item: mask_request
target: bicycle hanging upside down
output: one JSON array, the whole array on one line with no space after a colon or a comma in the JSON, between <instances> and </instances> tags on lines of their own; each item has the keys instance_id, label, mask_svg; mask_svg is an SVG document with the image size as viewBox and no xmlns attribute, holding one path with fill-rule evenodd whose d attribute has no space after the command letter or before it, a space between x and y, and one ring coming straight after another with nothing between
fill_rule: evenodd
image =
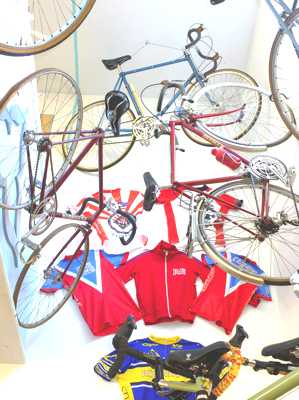
<instances>
[{"instance_id":1,"label":"bicycle hanging upside down","mask_svg":"<svg viewBox=\"0 0 299 400\"><path fill-rule=\"evenodd\" d=\"M194 242L199 243L203 251L209 255L222 268L241 279L257 284L287 285L299 283L298 275L299 256L297 239L299 231L299 196L294 193L293 186L295 175L295 169L286 167L279 159L265 155L259 155L249 160L235 150L260 151L265 149L259 146L251 146L243 145L234 140L225 140L219 137L211 130L214 125L209 122L210 114L195 114L182 108L177 110L175 117L169 121L168 127L161 126L159 131L170 135L170 188L190 202L189 245L188 251L192 251ZM176 127L182 127L203 138L215 147L212 151L218 161L235 171L234 175L188 181L178 181L176 175L176 159L175 154L178 149ZM146 186L144 204L144 209L150 212L159 194L159 186L148 171L143 176ZM241 107L221 113L230 115L229 123L242 117L243 111ZM245 259L255 262L262 271L256 272L248 270ZM212 191L209 185L224 183ZM271 184L275 179L279 185Z\"/></svg>"},{"instance_id":2,"label":"bicycle hanging upside down","mask_svg":"<svg viewBox=\"0 0 299 400\"><path fill-rule=\"evenodd\" d=\"M74 291L84 271L89 253L89 239L93 225L104 209L110 213L110 226L120 231L118 236L122 244L126 245L134 238L136 231L136 223L134 215L110 202L104 202L103 191L103 170L102 166L104 133L100 128L92 131L80 131L78 137L76 132L68 132L68 137L75 136L64 141L53 141L53 137L66 134L63 132L52 132L48 134L41 132L25 132L23 138L25 144L26 158L23 173L23 195L17 204L0 204L10 209L24 208L29 217L29 226L20 239L22 248L21 252L25 254L24 265L16 283L13 296L18 322L23 328L34 328L46 322L59 311ZM95 145L98 149L98 198L86 198L75 214L68 211L58 211L58 201L57 193L79 163ZM79 155L69 164L61 168L55 176L53 165L52 147L64 143L70 145L79 141L88 141ZM107 114L117 135L120 117L127 109L129 104L126 96L120 92L113 91L106 94ZM46 232L56 218L70 222L58 227L45 237L36 238ZM85 208L90 201L97 204L95 210L89 217L83 214ZM65 286L63 282L64 276L75 269L73 282ZM64 262L62 268L60 262Z\"/></svg>"}]
</instances>

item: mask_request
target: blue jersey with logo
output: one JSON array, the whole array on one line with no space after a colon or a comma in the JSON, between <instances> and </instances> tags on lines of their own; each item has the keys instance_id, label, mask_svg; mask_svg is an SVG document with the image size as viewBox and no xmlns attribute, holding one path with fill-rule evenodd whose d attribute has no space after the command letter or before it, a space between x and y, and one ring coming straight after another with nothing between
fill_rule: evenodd
<instances>
[{"instance_id":1,"label":"blue jersey with logo","mask_svg":"<svg viewBox=\"0 0 299 400\"><path fill-rule=\"evenodd\" d=\"M155 376L154 369L146 363L131 356L126 356L116 378L120 386L121 391L123 395L123 400L160 400L165 397L158 396L151 383ZM147 354L155 354L165 360L170 352L181 350L191 350L203 348L201 344L182 339L178 337L168 338L160 338L152 336L148 338L136 340L129 343L130 347ZM103 378L110 381L108 374L109 370L116 358L116 352L114 351L101 359L95 366L95 372ZM164 370L165 380L178 381L186 381L188 379ZM185 400L195 400L197 396L193 393L186 393Z\"/></svg>"},{"instance_id":2,"label":"blue jersey with logo","mask_svg":"<svg viewBox=\"0 0 299 400\"><path fill-rule=\"evenodd\" d=\"M246 257L235 253L228 253L227 255L233 263L234 265L239 266L243 270L247 270L247 271L255 274L264 275L264 271L254 262ZM270 289L268 285L264 284L257 287L250 304L256 307L261 299L268 301L272 300ZM206 255L202 258L209 267L215 265L215 261ZM238 285L240 281L238 278L230 276L232 286Z\"/></svg>"}]
</instances>

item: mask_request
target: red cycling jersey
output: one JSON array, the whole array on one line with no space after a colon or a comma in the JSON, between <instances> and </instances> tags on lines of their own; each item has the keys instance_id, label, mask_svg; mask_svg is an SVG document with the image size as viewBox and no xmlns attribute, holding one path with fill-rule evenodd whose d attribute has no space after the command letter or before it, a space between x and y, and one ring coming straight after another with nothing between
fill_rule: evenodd
<instances>
[{"instance_id":1,"label":"red cycling jersey","mask_svg":"<svg viewBox=\"0 0 299 400\"><path fill-rule=\"evenodd\" d=\"M135 282L137 297L145 324L150 324L172 320L180 320L192 323L194 319L194 315L189 310L197 295L195 283L198 276L204 281L209 271L206 265L197 259L188 257L186 254L178 250L175 246L163 241L161 241L153 250L147 251L132 259L127 264L120 267L117 271L125 283L134 278Z\"/></svg>"}]
</instances>

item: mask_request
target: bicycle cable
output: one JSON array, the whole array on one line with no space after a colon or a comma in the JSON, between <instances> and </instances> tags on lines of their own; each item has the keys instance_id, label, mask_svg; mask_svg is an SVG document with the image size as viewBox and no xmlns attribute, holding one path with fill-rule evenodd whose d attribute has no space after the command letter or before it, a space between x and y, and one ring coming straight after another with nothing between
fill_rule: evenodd
<instances>
[{"instance_id":1,"label":"bicycle cable","mask_svg":"<svg viewBox=\"0 0 299 400\"><path fill-rule=\"evenodd\" d=\"M141 92L140 95L140 97L142 104L144 107L151 115L153 117L157 120L162 124L165 125L165 122L162 121L162 119L160 119L158 115L154 114L145 104L143 97L144 96L144 92L151 87L160 86L161 86L161 83L156 83L154 84L150 84L144 87Z\"/></svg>"}]
</instances>

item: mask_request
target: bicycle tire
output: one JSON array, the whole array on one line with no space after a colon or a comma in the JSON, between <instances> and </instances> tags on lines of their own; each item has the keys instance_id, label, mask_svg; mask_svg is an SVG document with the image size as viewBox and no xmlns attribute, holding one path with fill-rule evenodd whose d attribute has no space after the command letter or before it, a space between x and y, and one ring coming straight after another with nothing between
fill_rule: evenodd
<instances>
[{"instance_id":1,"label":"bicycle tire","mask_svg":"<svg viewBox=\"0 0 299 400\"><path fill-rule=\"evenodd\" d=\"M195 113L207 115L210 111L206 113L204 104L208 103L207 107L211 107L210 98L217 99L216 109L212 112L213 116L208 118L202 118L197 121L198 127L208 131L220 140L229 146L234 146L238 149L238 145L244 146L244 151L251 151L250 147L254 146L267 148L275 146L282 143L290 137L291 133L282 121L274 103L271 93L258 86L238 84L239 83L221 83L223 84L209 85L199 90L197 94L197 102L204 106ZM221 98L225 92L228 93L231 91L229 102L221 103ZM244 124L246 129L238 129ZM215 111L220 113L220 116L215 115ZM227 129L228 124L231 128ZM239 150L243 151L240 146ZM259 101L255 101L258 97ZM224 112L228 112L227 116ZM289 112L292 115L291 109Z\"/></svg>"},{"instance_id":2,"label":"bicycle tire","mask_svg":"<svg viewBox=\"0 0 299 400\"><path fill-rule=\"evenodd\" d=\"M28 36L32 37L33 35L32 43L28 43L21 37L15 38L16 43L10 44L6 41L0 38L0 54L12 56L24 56L38 54L50 49L58 45L71 35L81 24L85 19L94 5L96 0L81 0L80 3L72 1L71 10L68 3L68 6L51 2L47 6L47 10L45 10L45 0L43 5L40 4L40 0L36 1L31 0L28 5L28 13L32 15L33 25L32 30ZM50 27L50 20L43 20L50 15L53 16L55 14L55 22L59 26L54 28ZM5 12L2 12L2 17L7 19L8 18ZM50 32L44 32L43 29L47 27ZM42 29L41 33L36 29ZM54 9L48 7L54 7Z\"/></svg>"},{"instance_id":3,"label":"bicycle tire","mask_svg":"<svg viewBox=\"0 0 299 400\"><path fill-rule=\"evenodd\" d=\"M269 215L272 219L268 223L267 228L256 215L257 206L255 202L255 194L259 206L262 200L261 195L265 182L253 184L251 179L246 178L239 181L222 185L210 193L215 199L206 199L201 202L198 211L198 228L203 250L216 261L219 266L229 273L243 280L257 284L282 285L290 285L290 275L298 269L299 253L296 248L296 241L299 231L299 225L293 225L286 223L279 226L283 216L298 219L291 193L284 188L269 184L270 196ZM234 259L239 263L233 263L234 258L227 259L223 253L223 249L230 253L242 255L255 262L264 271L264 275L249 271L246 267L240 264L238 259ZM228 213L221 210L221 195L229 195L242 202L241 208L248 212L237 209L230 209ZM259 240L257 236L263 229L268 231L264 240ZM296 194L296 202L299 207L299 196ZM217 234L215 227L219 228ZM284 208L285 214L283 214L282 208Z\"/></svg>"},{"instance_id":4,"label":"bicycle tire","mask_svg":"<svg viewBox=\"0 0 299 400\"><path fill-rule=\"evenodd\" d=\"M109 124L105 115L105 102L101 100L86 105L83 109L83 116L82 129L86 130L93 129L96 127L101 127L105 132L110 132L104 139L103 152L103 169L108 169L120 162L130 151L134 144L136 139L134 135L132 135L131 128L131 123L135 120L135 116L132 110L130 108L121 119L120 137L111 136L111 130L109 131ZM86 158L84 158L76 168L81 171L86 172L98 172L97 155L97 148L93 147ZM62 151L65 157L68 153L68 144L62 146ZM71 119L68 123L65 130L72 129L73 119ZM130 134L122 136L122 129L130 130ZM77 144L77 155L79 152L81 147L79 141ZM84 140L81 144L84 145Z\"/></svg>"},{"instance_id":5,"label":"bicycle tire","mask_svg":"<svg viewBox=\"0 0 299 400\"><path fill-rule=\"evenodd\" d=\"M27 166L26 147L22 139L21 129L32 132L32 138L38 138L33 134L38 132L48 134L54 131L64 131L65 125L69 118L73 118L74 124L74 132L73 137L79 137L82 123L82 99L79 87L73 78L63 71L53 68L46 68L32 73L14 85L0 101L0 113L5 113L17 112L18 116L22 122L17 129L15 124L10 119L9 124L11 128L10 134L6 136L6 141L2 140L0 147L0 164L5 165L5 171L2 167L3 176L7 181L7 188L8 192L14 193L15 179L18 175L21 179L21 186L18 190L24 198L8 199L7 203L0 203L1 207L11 209L26 208L30 203L30 195L28 191L29 174ZM75 151L76 142L72 142L69 146L64 158L57 152L53 152L54 168L54 178L58 179L70 163ZM31 143L29 147L31 152L33 172L37 167L37 143ZM61 136L47 135L55 141L61 141ZM52 184L49 174L47 185L49 189ZM40 161L42 166L45 153L43 153Z\"/></svg>"},{"instance_id":6,"label":"bicycle tire","mask_svg":"<svg viewBox=\"0 0 299 400\"><path fill-rule=\"evenodd\" d=\"M274 101L278 111L283 121L294 136L299 140L299 128L297 124L299 117L298 99L296 91L297 85L296 86L297 73L299 65L298 57L289 38L285 32L280 29L277 33L271 48L269 63L269 79ZM291 29L295 38L299 44L299 31L298 27L299 17L299 9L297 9L284 21L288 29ZM294 118L290 118L289 109L293 112ZM283 59L284 60L280 61L280 53ZM296 68L296 76L294 74ZM280 80L282 77L282 83Z\"/></svg>"},{"instance_id":7,"label":"bicycle tire","mask_svg":"<svg viewBox=\"0 0 299 400\"><path fill-rule=\"evenodd\" d=\"M75 289L84 270L88 255L89 247L89 239L88 234L82 225L72 223L66 225L60 226L47 236L33 252L25 264L20 274L15 287L13 295L17 318L20 326L30 329L41 325L46 322L58 312L70 297ZM80 250L82 250L80 264L76 269L77 273L72 284L68 288L59 289L55 292L42 292L41 289L47 279L46 270L52 268L53 263L55 263L55 267L66 255L73 256ZM83 238L79 238L79 246L73 246L75 250L65 252L62 243L68 241L72 237L65 232L71 228L76 232L82 233ZM49 265L46 261L47 257L53 258L53 253L48 251L52 249L56 255L57 254L56 258ZM49 306L51 300L57 300L57 304L50 308ZM43 268L38 272L39 264ZM80 242L85 239L80 247ZM56 250L61 246L61 250ZM37 270L37 275L35 272L35 267ZM46 302L47 307L43 306ZM45 269L45 265L49 266ZM38 300L35 300L35 295ZM59 241L58 234L61 241ZM68 244L75 244L71 242Z\"/></svg>"},{"instance_id":8,"label":"bicycle tire","mask_svg":"<svg viewBox=\"0 0 299 400\"><path fill-rule=\"evenodd\" d=\"M219 69L206 75L206 80L205 85L221 83L220 80L223 80L223 82L238 82L242 83L249 85L258 86L256 80L247 73L237 69L228 68L226 69ZM211 147L211 144L210 144L202 138L197 136L186 128L182 127L183 130L187 137L196 143L204 146ZM194 82L196 83L191 84L186 93L187 97L189 97L189 94L192 101L198 90L200 90L200 86L198 82ZM240 137L246 134L250 127L249 127L239 133L236 138ZM182 106L186 104L183 99ZM260 100L258 97L257 99L258 103ZM257 108L257 113L259 112L259 108Z\"/></svg>"}]
</instances>

